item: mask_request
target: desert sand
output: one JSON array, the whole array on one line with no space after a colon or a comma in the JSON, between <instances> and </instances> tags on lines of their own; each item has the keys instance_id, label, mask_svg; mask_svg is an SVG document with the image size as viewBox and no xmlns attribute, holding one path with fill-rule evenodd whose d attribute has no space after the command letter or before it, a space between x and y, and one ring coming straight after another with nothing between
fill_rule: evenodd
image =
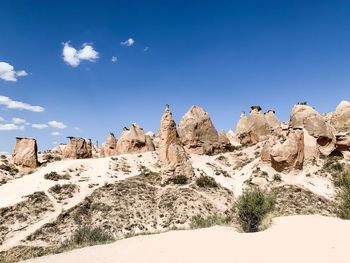
<instances>
[{"instance_id":1,"label":"desert sand","mask_svg":"<svg viewBox=\"0 0 350 263\"><path fill-rule=\"evenodd\" d=\"M265 231L256 233L239 233L231 227L214 227L205 229L186 231L174 231L161 234L134 237L110 244L84 248L61 254L48 256L25 261L29 263L64 263L68 262L73 263L83 262L88 263L125 263L144 262L161 263L165 262L169 263L218 262L242 263L259 262L279 263L284 262L310 262L325 263L333 262L342 263L349 262L348 253L348 238L350 234L350 221L345 221L335 218L317 216L295 216L274 218L272 227Z\"/></svg>"}]
</instances>

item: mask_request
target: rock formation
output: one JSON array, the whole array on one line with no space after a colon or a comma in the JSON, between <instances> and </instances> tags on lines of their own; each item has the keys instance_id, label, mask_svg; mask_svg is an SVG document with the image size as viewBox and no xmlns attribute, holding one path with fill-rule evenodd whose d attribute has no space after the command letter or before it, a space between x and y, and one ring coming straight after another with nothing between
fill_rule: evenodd
<instances>
[{"instance_id":1,"label":"rock formation","mask_svg":"<svg viewBox=\"0 0 350 263\"><path fill-rule=\"evenodd\" d=\"M85 139L78 137L66 137L71 140L70 141L64 149L63 154L65 158L78 159L92 158L92 147L91 140L87 141Z\"/></svg>"},{"instance_id":2,"label":"rock formation","mask_svg":"<svg viewBox=\"0 0 350 263\"><path fill-rule=\"evenodd\" d=\"M247 119L244 112L242 112L240 119L237 125L236 133L240 140L242 144L252 143L254 144L266 140L272 131L276 130L280 128L280 123L275 115L274 111L269 111L265 114L261 112L261 106L252 106L249 118Z\"/></svg>"},{"instance_id":3,"label":"rock formation","mask_svg":"<svg viewBox=\"0 0 350 263\"><path fill-rule=\"evenodd\" d=\"M219 137L218 133L213 124L207 112L203 109L197 106L192 106L186 114L182 118L179 124L178 129L178 133L187 153L198 154L209 154L209 155L227 151L227 142L229 145L229 141L224 139L224 141L219 141Z\"/></svg>"},{"instance_id":4,"label":"rock formation","mask_svg":"<svg viewBox=\"0 0 350 263\"><path fill-rule=\"evenodd\" d=\"M155 149L153 144L152 139L149 135L145 135L145 134L142 128L141 128L136 124L132 124L130 128L131 129L125 128L124 128L122 133L118 141L117 142L117 153L119 154L134 153L143 153L149 151L154 151Z\"/></svg>"},{"instance_id":5,"label":"rock formation","mask_svg":"<svg viewBox=\"0 0 350 263\"><path fill-rule=\"evenodd\" d=\"M37 151L38 151L37 147L37 143L35 139L33 138L23 138L17 137L16 139L16 143L12 156L13 156L14 164L20 166L24 168L31 168L33 169L39 166Z\"/></svg>"},{"instance_id":6,"label":"rock formation","mask_svg":"<svg viewBox=\"0 0 350 263\"><path fill-rule=\"evenodd\" d=\"M309 134L313 137L317 139L317 142L319 146L319 149L323 154L328 155L334 150L335 146L335 131L333 127L327 123L323 116L310 106L306 105L295 105L291 113L290 122L290 126L293 128L301 128L299 129L305 128Z\"/></svg>"},{"instance_id":7,"label":"rock formation","mask_svg":"<svg viewBox=\"0 0 350 263\"><path fill-rule=\"evenodd\" d=\"M159 159L162 167L161 170L162 177L166 180L172 177L181 175L189 177L193 177L193 169L188 157L179 137L174 119L169 109L169 106L167 105L164 113L161 119L160 128L157 135L158 139L158 147Z\"/></svg>"},{"instance_id":8,"label":"rock formation","mask_svg":"<svg viewBox=\"0 0 350 263\"><path fill-rule=\"evenodd\" d=\"M117 155L117 140L112 132L110 132L106 140L103 144L100 151L100 157L107 157Z\"/></svg>"},{"instance_id":9,"label":"rock formation","mask_svg":"<svg viewBox=\"0 0 350 263\"><path fill-rule=\"evenodd\" d=\"M240 141L236 133L231 130L229 130L226 135L229 141L232 146L236 146L236 147L241 145Z\"/></svg>"},{"instance_id":10,"label":"rock formation","mask_svg":"<svg viewBox=\"0 0 350 263\"><path fill-rule=\"evenodd\" d=\"M273 147L271 153L271 162L272 166L275 170L280 171L286 168L302 169L304 160L304 135L302 130L292 130L289 134L285 142L279 145Z\"/></svg>"},{"instance_id":11,"label":"rock formation","mask_svg":"<svg viewBox=\"0 0 350 263\"><path fill-rule=\"evenodd\" d=\"M337 131L337 132L341 132L350 131L350 102L346 101L342 101L336 108L335 112L332 114L331 119L331 123L333 126Z\"/></svg>"}]
</instances>

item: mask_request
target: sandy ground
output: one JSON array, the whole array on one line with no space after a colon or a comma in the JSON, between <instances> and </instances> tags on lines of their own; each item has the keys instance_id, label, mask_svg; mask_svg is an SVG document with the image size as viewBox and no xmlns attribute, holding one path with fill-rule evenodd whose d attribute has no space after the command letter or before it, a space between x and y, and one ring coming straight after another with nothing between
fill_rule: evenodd
<instances>
[{"instance_id":1,"label":"sandy ground","mask_svg":"<svg viewBox=\"0 0 350 263\"><path fill-rule=\"evenodd\" d=\"M64 263L68 262L73 263L83 262L88 263L127 263L141 262L160 263L191 263L195 262L206 263L220 262L235 263L266 262L270 263L307 262L328 263L332 262L343 263L350 263L348 243L350 232L350 221L343 221L339 219L316 216L295 216L276 218L272 227L263 232L247 234L236 232L233 228L219 227L188 231L175 231L156 235L140 236L115 242L111 244L84 248L61 254L34 259L24 262L31 263Z\"/></svg>"}]
</instances>

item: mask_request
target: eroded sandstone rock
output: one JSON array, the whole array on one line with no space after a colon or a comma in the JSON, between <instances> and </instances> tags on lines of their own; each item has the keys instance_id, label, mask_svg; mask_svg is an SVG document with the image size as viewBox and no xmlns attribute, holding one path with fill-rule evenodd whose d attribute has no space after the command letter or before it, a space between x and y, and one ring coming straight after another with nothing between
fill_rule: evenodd
<instances>
[{"instance_id":1,"label":"eroded sandstone rock","mask_svg":"<svg viewBox=\"0 0 350 263\"><path fill-rule=\"evenodd\" d=\"M342 101L336 108L335 112L332 114L331 119L331 123L337 131L337 132L341 132L350 131L350 102L346 101Z\"/></svg>"},{"instance_id":2,"label":"eroded sandstone rock","mask_svg":"<svg viewBox=\"0 0 350 263\"><path fill-rule=\"evenodd\" d=\"M158 139L158 148L159 158L161 165L161 173L164 178L168 179L172 177L181 175L189 177L193 177L193 169L188 157L179 137L174 119L173 118L168 105L167 105L164 113L161 119L160 128L157 135Z\"/></svg>"},{"instance_id":3,"label":"eroded sandstone rock","mask_svg":"<svg viewBox=\"0 0 350 263\"><path fill-rule=\"evenodd\" d=\"M92 149L91 140L86 141L85 139L78 137L66 137L71 140L70 141L66 146L63 151L63 154L65 158L78 159L92 158Z\"/></svg>"},{"instance_id":4,"label":"eroded sandstone rock","mask_svg":"<svg viewBox=\"0 0 350 263\"><path fill-rule=\"evenodd\" d=\"M117 155L117 140L112 132L110 132L106 140L103 144L100 151L100 157L107 157Z\"/></svg>"},{"instance_id":5,"label":"eroded sandstone rock","mask_svg":"<svg viewBox=\"0 0 350 263\"><path fill-rule=\"evenodd\" d=\"M25 168L34 168L38 167L39 163L38 162L38 157L37 153L38 149L36 140L33 138L25 138L17 137L16 139L16 143L12 156L13 156L14 164Z\"/></svg>"},{"instance_id":6,"label":"eroded sandstone rock","mask_svg":"<svg viewBox=\"0 0 350 263\"><path fill-rule=\"evenodd\" d=\"M192 106L188 112L183 116L180 122L178 127L178 131L181 141L184 146L187 153L200 154L209 154L209 155L227 151L229 148L226 144L230 144L226 136L227 135L221 135L221 139L211 120L208 113L200 107L196 106Z\"/></svg>"},{"instance_id":7,"label":"eroded sandstone rock","mask_svg":"<svg viewBox=\"0 0 350 263\"><path fill-rule=\"evenodd\" d=\"M122 133L118 141L117 142L117 154L136 153L142 153L155 150L152 140L152 139L149 135L145 135L145 134L142 128L140 128L137 124L133 123L130 128L131 129L125 128L124 128Z\"/></svg>"}]
</instances>

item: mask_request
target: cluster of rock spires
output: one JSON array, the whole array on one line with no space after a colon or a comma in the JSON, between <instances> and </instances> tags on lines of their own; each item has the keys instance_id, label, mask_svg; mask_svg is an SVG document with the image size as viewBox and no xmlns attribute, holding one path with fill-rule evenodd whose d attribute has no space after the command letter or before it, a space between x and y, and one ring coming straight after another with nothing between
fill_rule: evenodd
<instances>
[{"instance_id":1,"label":"cluster of rock spires","mask_svg":"<svg viewBox=\"0 0 350 263\"><path fill-rule=\"evenodd\" d=\"M136 124L132 124L130 128L124 128L118 140L111 132L100 149L96 149L90 140L77 137L69 137L70 143L56 149L63 157L75 159L112 156L129 153L141 153L152 151L158 152L164 178L170 178L177 175L192 176L193 172L189 158L189 154L212 155L229 151L235 146L242 146L264 142L261 153L261 161L271 163L272 167L278 171L289 169L302 169L305 163L312 162L318 159L320 155L336 155L350 157L350 102L343 101L337 107L335 112L322 115L313 108L304 104L298 104L293 107L289 121L281 123L276 116L274 111L270 110L264 113L260 106L252 106L248 118L243 111L235 132L231 131L218 133L206 111L198 106L192 106L176 126L168 105L161 119L159 130L157 134L146 133ZM35 169L39 164L37 153L37 144L34 138L17 138L15 149L13 153L14 163L19 166Z\"/></svg>"}]
</instances>

